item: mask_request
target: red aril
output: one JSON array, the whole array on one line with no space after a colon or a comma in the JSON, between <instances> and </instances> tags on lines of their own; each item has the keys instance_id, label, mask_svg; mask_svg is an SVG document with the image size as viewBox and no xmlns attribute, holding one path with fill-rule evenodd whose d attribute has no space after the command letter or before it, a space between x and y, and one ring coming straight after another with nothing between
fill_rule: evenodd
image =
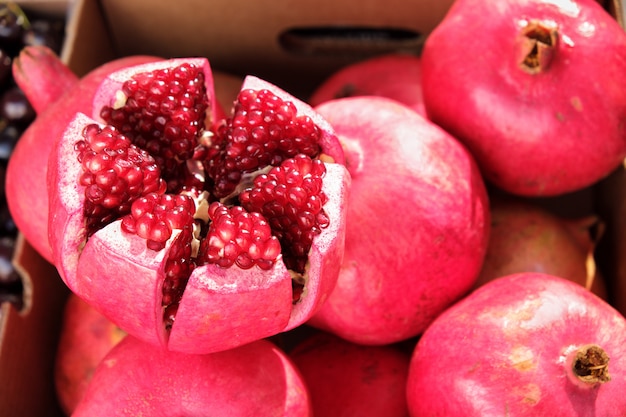
<instances>
[{"instance_id":1,"label":"red aril","mask_svg":"<svg viewBox=\"0 0 626 417\"><path fill-rule=\"evenodd\" d=\"M626 113L626 34L613 17L596 2L589 0L507 0L495 2L479 0L461 0L454 3L445 17L426 40L421 58L424 102L428 117L467 145L479 164L486 180L511 193L529 196L557 195L581 189L594 183L607 175L620 164L626 155L626 129L623 122Z\"/></svg>"},{"instance_id":2,"label":"red aril","mask_svg":"<svg viewBox=\"0 0 626 417\"><path fill-rule=\"evenodd\" d=\"M626 319L607 303L581 286L565 279L541 273L521 273L506 276L487 283L447 310L436 319L418 341L411 362L407 387L407 396L411 416L481 417L490 416L626 416L626 398L623 394L626 387Z\"/></svg>"},{"instance_id":3,"label":"red aril","mask_svg":"<svg viewBox=\"0 0 626 417\"><path fill-rule=\"evenodd\" d=\"M489 212L486 192L482 178L472 157L458 141L408 107L388 98L370 96L336 99L317 106L316 110L332 124L344 148L347 167L352 179L347 208L345 253L336 287L318 312L308 323L356 343L367 344L387 344L414 337L423 331L433 319L471 288L478 275L486 251L489 228Z\"/></svg>"},{"instance_id":4,"label":"red aril","mask_svg":"<svg viewBox=\"0 0 626 417\"><path fill-rule=\"evenodd\" d=\"M299 373L287 355L271 343L261 340L236 348L221 352L199 355L184 354L165 350L157 346L146 344L128 335L109 352L95 371L90 384L82 400L77 406L72 416L77 417L105 416L109 417L136 416L164 417L168 416L291 417L308 417L312 415L309 393Z\"/></svg>"},{"instance_id":5,"label":"red aril","mask_svg":"<svg viewBox=\"0 0 626 417\"><path fill-rule=\"evenodd\" d=\"M318 85L310 96L309 101L311 105L316 106L330 100L347 97L371 95L385 97L396 100L410 107L422 115L426 115L423 102L421 80L421 59L415 55L396 53L389 53L357 62L340 69Z\"/></svg>"},{"instance_id":6,"label":"red aril","mask_svg":"<svg viewBox=\"0 0 626 417\"><path fill-rule=\"evenodd\" d=\"M235 347L296 327L315 313L335 284L344 243L344 206L350 176L343 165L343 152L330 126L308 106L277 87L251 76L244 81L231 117L217 121L210 115L215 104L209 64L205 58L182 58L133 67L112 74L101 83L94 100L94 118L79 114L70 124L51 157L48 180L50 196L50 238L55 264L68 286L126 332L149 343L185 353L206 353Z\"/></svg>"}]
</instances>

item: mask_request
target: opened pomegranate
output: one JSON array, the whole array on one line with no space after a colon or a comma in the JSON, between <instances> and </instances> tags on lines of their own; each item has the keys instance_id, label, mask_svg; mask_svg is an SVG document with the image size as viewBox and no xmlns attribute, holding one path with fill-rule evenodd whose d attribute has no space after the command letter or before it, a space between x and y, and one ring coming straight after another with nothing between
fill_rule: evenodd
<instances>
[{"instance_id":1,"label":"opened pomegranate","mask_svg":"<svg viewBox=\"0 0 626 417\"><path fill-rule=\"evenodd\" d=\"M316 106L330 100L346 97L374 95L394 99L410 107L422 115L427 115L424 108L421 81L421 59L415 55L396 53L389 53L371 58L356 62L340 69L330 76L315 88L309 99L311 105Z\"/></svg>"},{"instance_id":2,"label":"opened pomegranate","mask_svg":"<svg viewBox=\"0 0 626 417\"><path fill-rule=\"evenodd\" d=\"M105 78L94 98L95 119L79 114L70 124L51 157L48 181L50 196L50 238L55 264L69 287L125 331L145 341L185 353L204 353L227 349L291 329L309 319L334 287L344 247L344 207L349 176L343 164L343 152L331 127L307 105L274 86L255 77L246 77L231 117L221 122L212 119L213 93L209 63L205 58L172 59L126 69Z\"/></svg>"},{"instance_id":3,"label":"opened pomegranate","mask_svg":"<svg viewBox=\"0 0 626 417\"><path fill-rule=\"evenodd\" d=\"M571 219L563 217L544 208L535 200L492 195L490 199L491 223L491 230L487 252L480 274L474 287L480 286L494 279L514 273L525 272L541 272L565 278L577 283L592 291L603 299L607 299L607 292L604 278L596 266L595 250L602 231L603 225L598 216L592 214Z\"/></svg>"},{"instance_id":4,"label":"opened pomegranate","mask_svg":"<svg viewBox=\"0 0 626 417\"><path fill-rule=\"evenodd\" d=\"M395 346L365 346L349 342L331 334L319 331L297 344L288 354L301 374L310 394L314 416L349 417L353 416L372 417L408 417L408 408L406 398L406 386L410 358L410 354Z\"/></svg>"},{"instance_id":5,"label":"opened pomegranate","mask_svg":"<svg viewBox=\"0 0 626 417\"><path fill-rule=\"evenodd\" d=\"M626 319L607 303L581 286L566 279L539 273L521 273L506 276L487 283L447 310L436 319L418 341L411 362L407 387L409 407L412 416L482 417L489 416L626 416L626 398L623 394L626 387Z\"/></svg>"},{"instance_id":6,"label":"opened pomegranate","mask_svg":"<svg viewBox=\"0 0 626 417\"><path fill-rule=\"evenodd\" d=\"M318 312L308 323L359 344L387 344L411 338L422 332L436 316L468 291L476 280L486 252L489 229L489 209L484 183L473 158L458 141L405 105L387 98L371 96L336 99L317 106L316 110L332 124L344 148L347 166L352 180L347 209L345 253L336 287Z\"/></svg>"},{"instance_id":7,"label":"opened pomegranate","mask_svg":"<svg viewBox=\"0 0 626 417\"><path fill-rule=\"evenodd\" d=\"M83 397L96 368L109 351L121 341L127 334L87 303L74 294L70 294L66 302L54 367L54 383L59 402L64 412L69 416Z\"/></svg>"},{"instance_id":8,"label":"opened pomegranate","mask_svg":"<svg viewBox=\"0 0 626 417\"><path fill-rule=\"evenodd\" d=\"M46 183L48 159L54 145L77 111L91 113L94 92L102 80L110 73L129 66L159 60L160 58L140 55L121 58L106 63L91 71L79 80L62 62L58 56L44 46L27 46L14 61L14 78L38 113L36 119L22 135L17 143L9 161L6 174L5 189L8 205L11 215L20 231L32 246L47 260L52 262L51 249L48 240L48 194Z\"/></svg>"},{"instance_id":9,"label":"opened pomegranate","mask_svg":"<svg viewBox=\"0 0 626 417\"><path fill-rule=\"evenodd\" d=\"M422 56L422 78L424 102L428 117L466 144L476 158L487 180L509 192L526 196L557 195L581 189L603 178L619 165L626 155L626 128L623 121L626 116L626 35L615 19L594 0L508 0L502 1L462 0L454 3L443 20L426 39Z\"/></svg>"},{"instance_id":10,"label":"opened pomegranate","mask_svg":"<svg viewBox=\"0 0 626 417\"><path fill-rule=\"evenodd\" d=\"M200 355L194 355L172 352L142 342L129 335L111 350L98 367L82 400L77 406L71 417L118 416L134 416L167 417L171 416L288 417L307 417L312 415L309 394L299 373L287 355L268 341L262 340L222 352Z\"/></svg>"}]
</instances>

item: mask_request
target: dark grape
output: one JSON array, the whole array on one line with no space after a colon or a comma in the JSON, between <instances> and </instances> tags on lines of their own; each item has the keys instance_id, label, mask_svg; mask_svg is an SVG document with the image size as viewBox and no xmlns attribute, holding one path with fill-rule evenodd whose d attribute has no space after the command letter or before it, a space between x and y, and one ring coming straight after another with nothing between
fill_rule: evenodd
<instances>
[{"instance_id":1,"label":"dark grape","mask_svg":"<svg viewBox=\"0 0 626 417\"><path fill-rule=\"evenodd\" d=\"M24 26L26 24L27 20L22 10L11 2L10 4L0 4L0 45L13 56L21 49Z\"/></svg>"},{"instance_id":2,"label":"dark grape","mask_svg":"<svg viewBox=\"0 0 626 417\"><path fill-rule=\"evenodd\" d=\"M20 275L13 265L12 261L15 243L13 238L0 238L0 303L5 301L13 303L17 309L21 309L23 306L22 293L23 295L23 284Z\"/></svg>"},{"instance_id":3,"label":"dark grape","mask_svg":"<svg viewBox=\"0 0 626 417\"><path fill-rule=\"evenodd\" d=\"M23 129L13 124L9 124L0 130L0 166L6 167L6 166L15 146L15 145L21 136Z\"/></svg>"},{"instance_id":4,"label":"dark grape","mask_svg":"<svg viewBox=\"0 0 626 417\"><path fill-rule=\"evenodd\" d=\"M14 86L5 91L0 98L0 117L8 123L20 126L24 126L30 124L35 118L36 114L32 106L24 94L23 91L16 86Z\"/></svg>"},{"instance_id":5,"label":"dark grape","mask_svg":"<svg viewBox=\"0 0 626 417\"><path fill-rule=\"evenodd\" d=\"M38 19L33 21L32 20L30 27L23 32L22 43L25 45L41 45L46 46L58 54L61 50L64 34L64 26L63 21Z\"/></svg>"}]
</instances>

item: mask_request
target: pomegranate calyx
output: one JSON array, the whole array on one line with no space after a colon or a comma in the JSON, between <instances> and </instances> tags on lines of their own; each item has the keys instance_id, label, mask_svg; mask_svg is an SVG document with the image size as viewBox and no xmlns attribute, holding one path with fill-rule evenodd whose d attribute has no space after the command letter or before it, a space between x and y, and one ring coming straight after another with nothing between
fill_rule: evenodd
<instances>
[{"instance_id":1,"label":"pomegranate calyx","mask_svg":"<svg viewBox=\"0 0 626 417\"><path fill-rule=\"evenodd\" d=\"M605 383L611 380L608 368L609 356L602 347L593 344L583 346L576 350L572 366L573 372L577 379L586 384L595 385Z\"/></svg>"},{"instance_id":2,"label":"pomegranate calyx","mask_svg":"<svg viewBox=\"0 0 626 417\"><path fill-rule=\"evenodd\" d=\"M555 25L549 22L544 22L536 20L530 20L524 24L521 32L522 38L521 50L523 58L520 63L520 68L531 75L540 73L544 71L549 67L554 56L555 49L558 41L558 31Z\"/></svg>"}]
</instances>

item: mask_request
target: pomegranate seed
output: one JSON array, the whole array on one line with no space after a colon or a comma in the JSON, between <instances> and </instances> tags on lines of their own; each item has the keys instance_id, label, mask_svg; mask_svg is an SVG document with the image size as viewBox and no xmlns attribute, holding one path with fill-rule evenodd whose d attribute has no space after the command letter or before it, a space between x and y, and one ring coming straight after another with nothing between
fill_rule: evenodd
<instances>
[{"instance_id":1,"label":"pomegranate seed","mask_svg":"<svg viewBox=\"0 0 626 417\"><path fill-rule=\"evenodd\" d=\"M305 116L297 116L297 111L293 103L285 102L268 90L245 90L240 92L234 114L230 120L218 129L217 134L215 155L208 163L208 173L215 183L214 195L219 198L226 196L234 190L241 178L241 173L248 173L269 165L279 165L285 159L301 154L314 158L320 153L319 141L320 131L311 119Z\"/></svg>"},{"instance_id":2,"label":"pomegranate seed","mask_svg":"<svg viewBox=\"0 0 626 417\"><path fill-rule=\"evenodd\" d=\"M88 235L107 224L115 218L125 215L129 210L131 201L141 196L147 192L164 192L165 184L159 177L159 171L153 158L146 152L131 144L130 140L112 126L106 126L102 128L95 123L86 127L83 132L83 139L74 144L78 152L77 159L82 163L83 171L79 181L81 185L85 186L85 214L88 224ZM141 175L146 172L150 175Z\"/></svg>"},{"instance_id":3,"label":"pomegranate seed","mask_svg":"<svg viewBox=\"0 0 626 417\"><path fill-rule=\"evenodd\" d=\"M101 111L101 116L106 122L115 126L127 135L138 146L149 151L157 161L165 179L168 180L176 176L176 167L192 157L198 142L198 137L203 129L208 107L203 73L200 68L187 64L183 64L175 68L164 69L138 75L123 84L122 91L126 99L125 105L117 109L106 105Z\"/></svg>"},{"instance_id":4,"label":"pomegranate seed","mask_svg":"<svg viewBox=\"0 0 626 417\"><path fill-rule=\"evenodd\" d=\"M133 201L130 212L122 220L122 229L129 233L133 233L147 240L148 247L154 250L162 249L171 236L174 229L192 228L193 222L193 216L195 212L195 205L192 199L186 195L182 194L175 195L151 193Z\"/></svg>"},{"instance_id":5,"label":"pomegranate seed","mask_svg":"<svg viewBox=\"0 0 626 417\"><path fill-rule=\"evenodd\" d=\"M235 264L242 269L248 269L256 265L263 269L270 269L274 264L281 251L280 245L277 238L273 235L268 223L261 214L247 211L242 206L233 206L229 207L219 202L213 202L209 207L209 215L211 222L206 239L202 241L198 258L198 263L214 263L226 268Z\"/></svg>"},{"instance_id":6,"label":"pomegranate seed","mask_svg":"<svg viewBox=\"0 0 626 417\"><path fill-rule=\"evenodd\" d=\"M268 219L273 232L278 238L283 248L283 258L287 267L297 272L303 273L310 248L314 237L324 228L328 226L328 218L322 209L326 197L322 191L322 178L325 173L325 165L319 160L314 160L303 154L299 154L295 157L286 160L278 167L274 167L266 174L260 175L255 178L253 187L245 190L238 196L243 208L249 211L260 213Z\"/></svg>"}]
</instances>

